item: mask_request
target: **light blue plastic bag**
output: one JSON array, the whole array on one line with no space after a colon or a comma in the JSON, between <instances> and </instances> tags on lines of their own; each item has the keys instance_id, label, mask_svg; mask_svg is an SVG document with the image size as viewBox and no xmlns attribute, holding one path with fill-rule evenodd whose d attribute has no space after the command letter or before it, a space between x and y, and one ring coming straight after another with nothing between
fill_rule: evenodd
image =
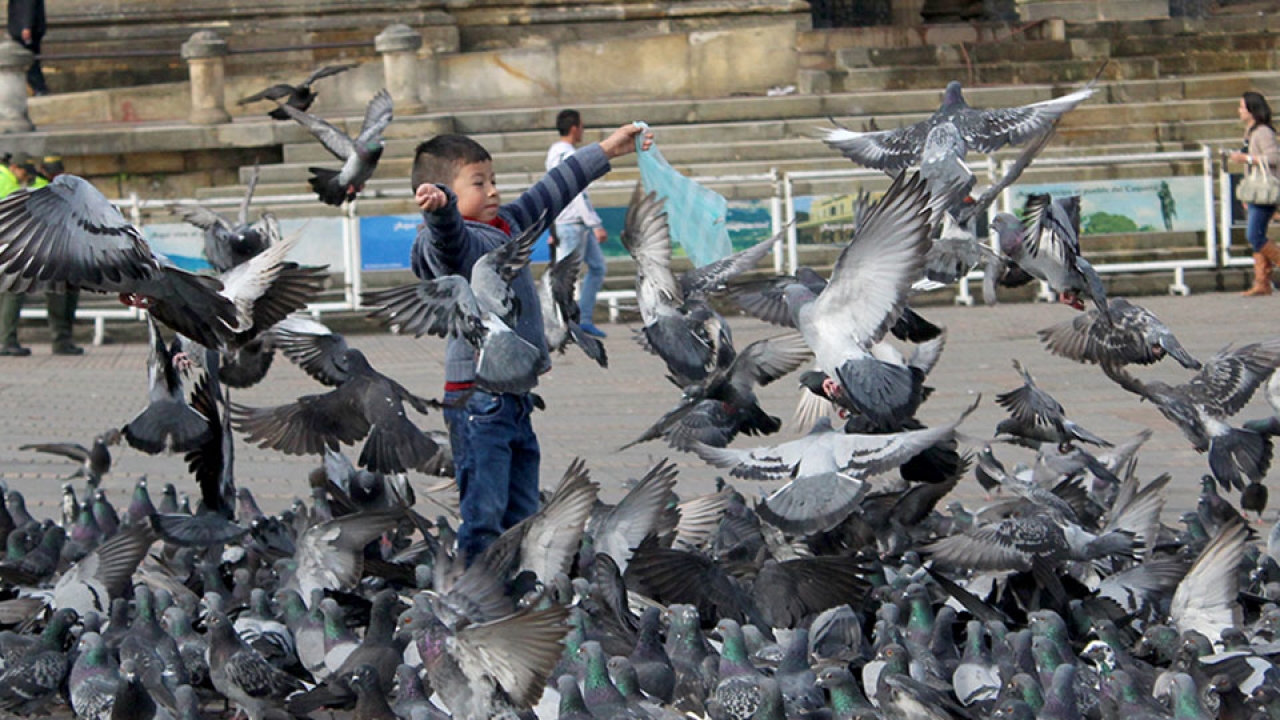
<instances>
[{"instance_id":1,"label":"light blue plastic bag","mask_svg":"<svg viewBox=\"0 0 1280 720\"><path fill-rule=\"evenodd\" d=\"M672 240L682 247L695 265L699 267L720 260L733 252L727 229L727 201L723 196L676 171L665 159L654 143L649 150L641 150L643 133L636 136L636 146L642 182L646 192L655 192L664 200ZM637 121L637 125L647 128L645 123Z\"/></svg>"}]
</instances>

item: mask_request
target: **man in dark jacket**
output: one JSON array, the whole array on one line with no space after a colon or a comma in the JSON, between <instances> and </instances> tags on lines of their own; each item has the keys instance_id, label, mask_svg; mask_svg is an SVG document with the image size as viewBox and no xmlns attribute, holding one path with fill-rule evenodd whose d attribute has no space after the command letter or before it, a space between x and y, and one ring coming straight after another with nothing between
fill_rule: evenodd
<instances>
[{"instance_id":1,"label":"man in dark jacket","mask_svg":"<svg viewBox=\"0 0 1280 720\"><path fill-rule=\"evenodd\" d=\"M33 93L38 96L47 95L48 91L38 57L41 51L41 41L46 31L45 0L8 0L8 30L10 37L37 56L33 61L27 72L27 81Z\"/></svg>"}]
</instances>

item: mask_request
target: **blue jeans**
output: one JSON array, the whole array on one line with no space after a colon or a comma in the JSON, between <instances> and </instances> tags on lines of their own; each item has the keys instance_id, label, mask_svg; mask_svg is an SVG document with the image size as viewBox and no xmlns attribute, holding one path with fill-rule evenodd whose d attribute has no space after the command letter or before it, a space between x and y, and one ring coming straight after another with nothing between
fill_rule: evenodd
<instances>
[{"instance_id":1,"label":"blue jeans","mask_svg":"<svg viewBox=\"0 0 1280 720\"><path fill-rule=\"evenodd\" d=\"M560 244L557 257L564 257L580 245L583 246L583 260L587 267L587 272L584 276L579 294L579 305L582 323L591 323L598 293L603 284L606 271L605 259L592 230L582 223L571 223L567 224L556 224L556 233Z\"/></svg>"},{"instance_id":2,"label":"blue jeans","mask_svg":"<svg viewBox=\"0 0 1280 720\"><path fill-rule=\"evenodd\" d=\"M539 504L539 478L540 448L530 420L533 403L528 395L495 394L475 389L460 408L445 407L444 414L449 430L460 497L461 525L458 532L458 551L469 563L482 553L501 533L537 511ZM466 392L445 392L446 406L458 400Z\"/></svg>"},{"instance_id":3,"label":"blue jeans","mask_svg":"<svg viewBox=\"0 0 1280 720\"><path fill-rule=\"evenodd\" d=\"M1277 209L1275 205L1261 205L1247 204L1247 227L1246 238L1255 253L1261 252L1261 248L1268 242L1267 233L1268 226Z\"/></svg>"}]
</instances>

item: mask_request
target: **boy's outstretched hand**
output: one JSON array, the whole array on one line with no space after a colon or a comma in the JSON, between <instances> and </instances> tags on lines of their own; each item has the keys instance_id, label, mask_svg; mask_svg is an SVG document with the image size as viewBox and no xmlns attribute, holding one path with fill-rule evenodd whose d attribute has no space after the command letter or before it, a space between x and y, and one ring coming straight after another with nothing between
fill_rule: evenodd
<instances>
[{"instance_id":1,"label":"boy's outstretched hand","mask_svg":"<svg viewBox=\"0 0 1280 720\"><path fill-rule=\"evenodd\" d=\"M652 146L653 133L633 123L627 123L616 130L607 138L599 143L602 149L610 159L625 155L634 151L635 147L634 138L643 131L644 137L642 149L647 150Z\"/></svg>"},{"instance_id":2,"label":"boy's outstretched hand","mask_svg":"<svg viewBox=\"0 0 1280 720\"><path fill-rule=\"evenodd\" d=\"M434 184L430 183L424 183L417 188L415 195L415 201L422 211L431 212L442 208L447 204L448 200L446 193Z\"/></svg>"}]
</instances>

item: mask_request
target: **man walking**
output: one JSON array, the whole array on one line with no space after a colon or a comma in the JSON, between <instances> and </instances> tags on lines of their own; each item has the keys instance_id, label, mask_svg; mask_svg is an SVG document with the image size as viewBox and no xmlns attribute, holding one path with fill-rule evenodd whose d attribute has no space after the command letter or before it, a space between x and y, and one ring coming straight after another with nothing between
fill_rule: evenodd
<instances>
[{"instance_id":1,"label":"man walking","mask_svg":"<svg viewBox=\"0 0 1280 720\"><path fill-rule=\"evenodd\" d=\"M606 267L600 244L607 240L608 234L590 202L587 192L583 190L555 219L552 243L557 242L556 256L563 258L580 246L587 269L579 294L581 317L580 326L585 333L601 338L607 335L593 324L593 315L597 294L603 285ZM545 167L549 171L575 152L575 148L582 141L584 128L580 112L567 108L557 115L556 126L561 138L549 148Z\"/></svg>"},{"instance_id":2,"label":"man walking","mask_svg":"<svg viewBox=\"0 0 1280 720\"><path fill-rule=\"evenodd\" d=\"M43 96L48 94L48 89L43 75L40 61L38 57L41 51L41 42L46 30L45 0L8 0L8 30L12 39L30 51L36 56L27 71L27 81L34 95Z\"/></svg>"}]
</instances>

